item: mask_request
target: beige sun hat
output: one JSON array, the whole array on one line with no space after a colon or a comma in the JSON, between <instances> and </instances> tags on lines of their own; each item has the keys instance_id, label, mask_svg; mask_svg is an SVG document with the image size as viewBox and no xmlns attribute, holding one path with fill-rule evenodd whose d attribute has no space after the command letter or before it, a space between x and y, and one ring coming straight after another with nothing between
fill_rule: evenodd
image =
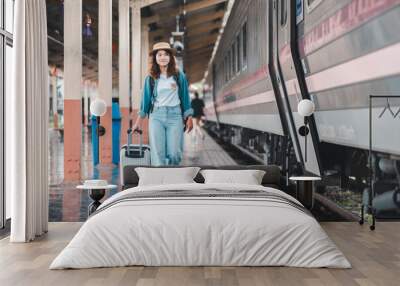
<instances>
[{"instance_id":1,"label":"beige sun hat","mask_svg":"<svg viewBox=\"0 0 400 286\"><path fill-rule=\"evenodd\" d=\"M175 54L175 49L171 48L170 44L166 42L158 42L153 45L153 48L151 52L150 51L150 55L152 55L159 50L166 50L170 51L174 56Z\"/></svg>"}]
</instances>

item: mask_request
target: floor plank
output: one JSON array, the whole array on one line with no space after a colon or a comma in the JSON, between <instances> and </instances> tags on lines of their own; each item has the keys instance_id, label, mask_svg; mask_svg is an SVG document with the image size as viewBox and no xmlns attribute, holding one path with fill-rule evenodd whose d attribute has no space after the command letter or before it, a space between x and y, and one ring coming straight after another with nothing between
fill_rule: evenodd
<instances>
[{"instance_id":1,"label":"floor plank","mask_svg":"<svg viewBox=\"0 0 400 286\"><path fill-rule=\"evenodd\" d=\"M353 269L315 269L280 267L132 267L107 268L78 270L56 270L50 271L48 267L57 254L62 250L78 230L83 223L67 223L50 223L49 233L29 244L9 243L8 238L0 240L0 285L4 286L25 285L68 285L125 285L148 286L179 286L183 285L204 286L228 285L232 286L303 285L307 286L330 285L393 286L398 285L398 273L400 273L400 222L384 222L378 223L376 231L372 232L368 227L349 222L327 222L321 224L330 237L344 253L352 264Z\"/></svg>"}]
</instances>

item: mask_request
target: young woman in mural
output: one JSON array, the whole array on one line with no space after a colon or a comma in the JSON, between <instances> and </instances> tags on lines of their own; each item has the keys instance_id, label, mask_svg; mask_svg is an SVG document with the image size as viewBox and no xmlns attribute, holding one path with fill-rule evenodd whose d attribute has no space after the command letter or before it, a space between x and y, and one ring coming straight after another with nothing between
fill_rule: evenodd
<instances>
[{"instance_id":1,"label":"young woman in mural","mask_svg":"<svg viewBox=\"0 0 400 286\"><path fill-rule=\"evenodd\" d=\"M188 87L188 83L185 74L177 68L174 56L174 51L168 43L161 42L155 44L150 55L150 66L149 75L146 77L138 117L133 127L134 130L141 129L143 118L149 116L149 137L151 152L151 165L155 166L166 165L179 165L182 159L183 139L184 131L190 132L193 127L192 117L193 113Z\"/></svg>"}]
</instances>

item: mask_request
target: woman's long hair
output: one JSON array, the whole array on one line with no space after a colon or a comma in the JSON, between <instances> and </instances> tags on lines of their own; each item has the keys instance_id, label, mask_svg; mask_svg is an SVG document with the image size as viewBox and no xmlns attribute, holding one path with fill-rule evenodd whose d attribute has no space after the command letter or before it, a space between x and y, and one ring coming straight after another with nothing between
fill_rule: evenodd
<instances>
[{"instance_id":1,"label":"woman's long hair","mask_svg":"<svg viewBox=\"0 0 400 286\"><path fill-rule=\"evenodd\" d=\"M161 71L159 65L157 64L156 57L157 52L153 52L150 57L150 62L149 64L150 68L149 73L154 79L158 79L160 77ZM167 76L169 77L178 75L178 71L174 55L168 50L163 50L170 56L170 60L167 69Z\"/></svg>"}]
</instances>

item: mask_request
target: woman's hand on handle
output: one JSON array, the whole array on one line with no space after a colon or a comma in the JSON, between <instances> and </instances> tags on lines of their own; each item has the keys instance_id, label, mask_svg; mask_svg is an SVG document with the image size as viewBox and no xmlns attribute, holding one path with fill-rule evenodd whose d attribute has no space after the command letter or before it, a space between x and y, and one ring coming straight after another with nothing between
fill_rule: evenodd
<instances>
[{"instance_id":1,"label":"woman's hand on handle","mask_svg":"<svg viewBox=\"0 0 400 286\"><path fill-rule=\"evenodd\" d=\"M138 116L136 120L136 121L132 127L132 131L135 132L135 130L140 129L138 130L142 130L142 118Z\"/></svg>"}]
</instances>

